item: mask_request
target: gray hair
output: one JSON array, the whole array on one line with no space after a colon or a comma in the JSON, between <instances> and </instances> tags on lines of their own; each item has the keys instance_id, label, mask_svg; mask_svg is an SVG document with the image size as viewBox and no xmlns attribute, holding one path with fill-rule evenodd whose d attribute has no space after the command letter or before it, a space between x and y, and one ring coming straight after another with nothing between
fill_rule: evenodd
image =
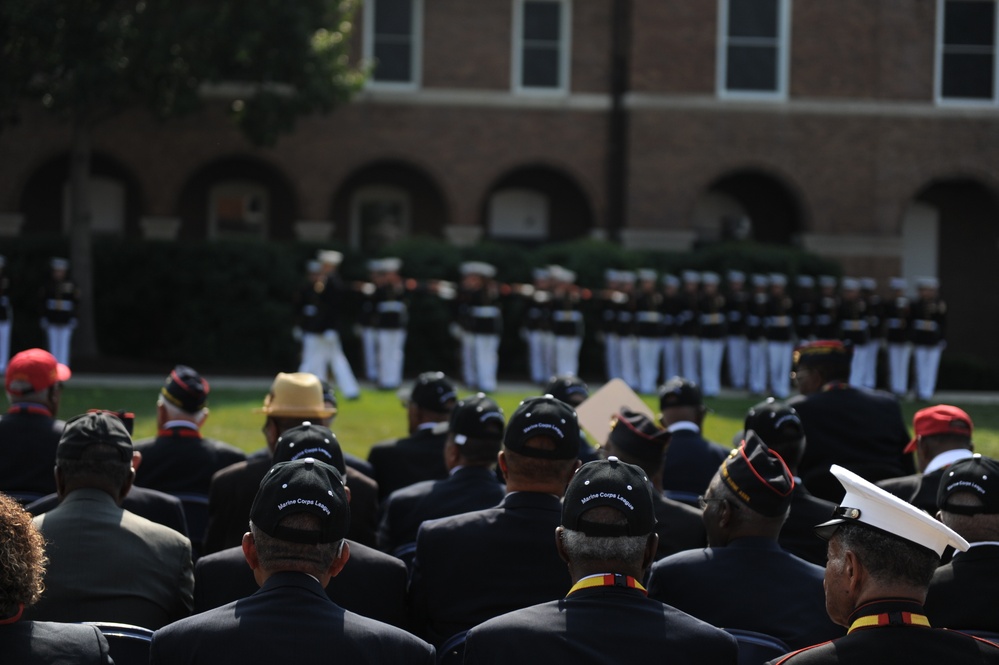
<instances>
[{"instance_id":1,"label":"gray hair","mask_svg":"<svg viewBox=\"0 0 999 665\"><path fill-rule=\"evenodd\" d=\"M262 568L272 572L282 570L295 570L308 573L317 577L326 573L335 559L341 555L345 539L330 543L306 544L287 541L276 538L266 533L251 521L250 530L254 538L259 562ZM303 530L312 530L318 528L318 517L303 512L285 517L280 521L280 525Z\"/></svg>"},{"instance_id":2,"label":"gray hair","mask_svg":"<svg viewBox=\"0 0 999 665\"><path fill-rule=\"evenodd\" d=\"M611 537L603 536L588 536L583 532L563 528L562 535L562 542L567 556L573 561L621 561L641 564L649 535Z\"/></svg>"},{"instance_id":3,"label":"gray hair","mask_svg":"<svg viewBox=\"0 0 999 665\"><path fill-rule=\"evenodd\" d=\"M157 399L157 406L162 406L166 411L168 420L191 420L199 425L205 418L207 414L207 408L202 408L195 412L189 412L166 401L161 394Z\"/></svg>"}]
</instances>

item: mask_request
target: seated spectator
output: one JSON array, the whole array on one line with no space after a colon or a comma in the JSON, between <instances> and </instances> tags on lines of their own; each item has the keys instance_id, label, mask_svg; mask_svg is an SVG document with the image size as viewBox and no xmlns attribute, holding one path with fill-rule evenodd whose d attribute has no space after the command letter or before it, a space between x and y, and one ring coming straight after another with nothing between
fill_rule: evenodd
<instances>
[{"instance_id":1,"label":"seated spectator","mask_svg":"<svg viewBox=\"0 0 999 665\"><path fill-rule=\"evenodd\" d=\"M379 498L383 499L395 490L421 481L447 478L448 471L444 463L443 450L446 438L445 426L455 405L457 395L455 385L441 372L424 372L417 378L406 404L409 436L375 444L369 452L368 461L374 469L374 479L379 485Z\"/></svg>"},{"instance_id":2,"label":"seated spectator","mask_svg":"<svg viewBox=\"0 0 999 665\"><path fill-rule=\"evenodd\" d=\"M167 378L157 399L157 436L135 442L135 448L142 456L145 463L136 469L136 485L171 493L192 493L208 496L212 475L217 471L247 458L244 452L228 444L202 436L200 430L208 416L207 400L209 393L209 384L192 368L178 364Z\"/></svg>"},{"instance_id":3,"label":"seated spectator","mask_svg":"<svg viewBox=\"0 0 999 665\"><path fill-rule=\"evenodd\" d=\"M938 489L939 519L970 543L967 550L955 552L951 561L935 570L926 595L925 610L933 626L963 630L976 630L999 633L999 617L994 610L993 602L999 595L999 463L992 459L976 454L971 458L959 461L948 467Z\"/></svg>"},{"instance_id":4,"label":"seated spectator","mask_svg":"<svg viewBox=\"0 0 999 665\"><path fill-rule=\"evenodd\" d=\"M701 390L696 383L680 377L674 377L659 387L660 422L671 435L664 462L662 486L668 492L673 491L697 496L703 493L720 465L731 451L719 444L709 441L702 436L702 424L708 409L704 406Z\"/></svg>"},{"instance_id":5,"label":"seated spectator","mask_svg":"<svg viewBox=\"0 0 999 665\"><path fill-rule=\"evenodd\" d=\"M556 663L632 663L659 656L671 663L737 663L737 646L733 638L720 630L671 607L647 598L642 582L657 550L656 521L652 488L643 470L612 457L586 464L577 471L567 489L555 542L560 557L566 562L573 584L565 598L507 613L470 629L467 636L464 657L465 664Z\"/></svg>"},{"instance_id":6,"label":"seated spectator","mask_svg":"<svg viewBox=\"0 0 999 665\"><path fill-rule=\"evenodd\" d=\"M502 613L563 597L572 584L564 564L551 546L552 533L559 524L561 510L560 497L578 465L579 427L575 412L566 404L551 397L535 397L523 401L508 422L498 461L506 480L507 494L497 507L424 522L419 530L410 589L411 624L414 630L434 644Z\"/></svg>"},{"instance_id":7,"label":"seated spectator","mask_svg":"<svg viewBox=\"0 0 999 665\"><path fill-rule=\"evenodd\" d=\"M0 593L0 650L4 662L20 665L111 665L107 641L96 627L85 625L23 620L23 611L38 601L44 589L43 580L45 569L44 539L33 524L30 516L15 501L0 492Z\"/></svg>"},{"instance_id":8,"label":"seated spectator","mask_svg":"<svg viewBox=\"0 0 999 665\"><path fill-rule=\"evenodd\" d=\"M10 408L0 419L0 491L22 495L34 495L31 500L56 491L52 471L56 451L65 423L56 419L62 394L62 384L71 377L70 369L56 360L49 352L35 348L17 353L9 362L5 377L5 386Z\"/></svg>"},{"instance_id":9,"label":"seated spectator","mask_svg":"<svg viewBox=\"0 0 999 665\"><path fill-rule=\"evenodd\" d=\"M937 509L937 493L942 479L952 463L972 457L974 447L972 436L973 426L970 416L959 408L947 405L937 405L916 411L913 422L914 436L905 449L906 453L917 452L921 473L893 478L877 482L878 486L905 501L933 515Z\"/></svg>"},{"instance_id":10,"label":"seated spectator","mask_svg":"<svg viewBox=\"0 0 999 665\"><path fill-rule=\"evenodd\" d=\"M458 402L451 414L443 456L450 475L444 479L422 481L394 491L384 502L378 534L378 545L381 550L392 553L400 546L415 543L417 532L424 521L492 507L498 505L505 494L505 487L497 479L493 469L502 442L505 419L502 409L491 399L481 393Z\"/></svg>"},{"instance_id":11,"label":"seated spectator","mask_svg":"<svg viewBox=\"0 0 999 665\"><path fill-rule=\"evenodd\" d=\"M340 473L333 467L310 457L277 464L267 472L250 510L250 532L244 535L242 547L246 560L262 588L251 596L168 625L154 634L150 658L151 665L220 662L256 662L285 659L300 665L325 664L333 661L432 665L435 661L434 648L402 630L349 612L333 603L323 590L348 562L351 547L345 542L350 516L347 493Z\"/></svg>"},{"instance_id":12,"label":"seated spectator","mask_svg":"<svg viewBox=\"0 0 999 665\"><path fill-rule=\"evenodd\" d=\"M401 627L406 625L406 597L407 571L402 561L347 538L351 554L350 559L335 580L325 588L332 602L349 611ZM202 612L251 595L259 588L239 545L198 559L195 570L194 612ZM344 457L335 435L326 427L307 423L284 432L278 440L273 455L274 464L311 457L330 464L344 475L346 469ZM347 495L350 500L352 494L348 486Z\"/></svg>"},{"instance_id":13,"label":"seated spectator","mask_svg":"<svg viewBox=\"0 0 999 665\"><path fill-rule=\"evenodd\" d=\"M590 396L589 387L578 376L565 374L552 376L542 393L551 395L575 409ZM581 431L579 458L581 463L593 461L599 458L599 454L588 442L585 431Z\"/></svg>"},{"instance_id":14,"label":"seated spectator","mask_svg":"<svg viewBox=\"0 0 999 665\"><path fill-rule=\"evenodd\" d=\"M29 618L62 621L106 621L132 624L154 629L189 614L192 606L193 576L190 541L175 531L123 510L121 504L130 487L134 476L131 466L133 448L128 432L116 413L90 412L68 421L56 453L56 486L62 501L58 507L33 519L48 543L49 564L46 575L46 590L41 600L32 608Z\"/></svg>"},{"instance_id":15,"label":"seated spectator","mask_svg":"<svg viewBox=\"0 0 999 665\"><path fill-rule=\"evenodd\" d=\"M658 427L646 416L623 408L621 413L614 417L608 437L600 452L606 457L613 456L624 462L641 467L654 487L653 498L657 523L658 545L656 559L689 549L700 549L706 545L706 535L700 511L687 504L667 498L662 489L663 462L670 438L669 433Z\"/></svg>"},{"instance_id":16,"label":"seated spectator","mask_svg":"<svg viewBox=\"0 0 999 665\"><path fill-rule=\"evenodd\" d=\"M719 469L702 499L703 515L709 545L707 549L682 552L656 562L652 568L648 595L717 626L755 631L777 637L793 649L842 635L844 631L831 622L826 612L823 591L823 569L782 550L776 541L789 509L794 478L779 456L769 450L754 432L748 431L743 445L732 453ZM739 598L747 602L718 602L722 594L726 599Z\"/></svg>"}]
</instances>

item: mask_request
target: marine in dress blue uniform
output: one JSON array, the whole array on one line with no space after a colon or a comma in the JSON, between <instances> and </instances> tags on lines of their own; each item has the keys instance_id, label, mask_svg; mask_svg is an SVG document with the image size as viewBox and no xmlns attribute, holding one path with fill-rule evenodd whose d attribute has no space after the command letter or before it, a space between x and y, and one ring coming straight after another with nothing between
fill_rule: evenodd
<instances>
[{"instance_id":1,"label":"marine in dress blue uniform","mask_svg":"<svg viewBox=\"0 0 999 665\"><path fill-rule=\"evenodd\" d=\"M41 327L47 332L49 350L62 365L70 366L70 354L72 334L77 325L77 308L80 297L80 293L74 282L69 279L68 274L70 262L63 258L54 258L50 261L51 277L42 289Z\"/></svg>"},{"instance_id":2,"label":"marine in dress blue uniform","mask_svg":"<svg viewBox=\"0 0 999 665\"><path fill-rule=\"evenodd\" d=\"M939 297L939 283L936 278L924 277L917 281L918 296L911 304L911 337L914 348L914 360L916 395L918 399L929 400L935 392L940 359L946 344L946 331L947 309L946 303Z\"/></svg>"}]
</instances>

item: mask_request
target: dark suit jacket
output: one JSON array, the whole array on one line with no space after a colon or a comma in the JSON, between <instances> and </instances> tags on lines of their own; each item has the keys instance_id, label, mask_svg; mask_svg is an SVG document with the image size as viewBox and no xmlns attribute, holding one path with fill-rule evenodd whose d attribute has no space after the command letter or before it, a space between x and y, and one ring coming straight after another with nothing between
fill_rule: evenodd
<instances>
[{"instance_id":1,"label":"dark suit jacket","mask_svg":"<svg viewBox=\"0 0 999 665\"><path fill-rule=\"evenodd\" d=\"M150 665L189 665L224 663L294 663L298 665L326 665L331 662L380 664L386 663L434 665L436 652L431 646L402 630L347 611L332 602L317 581L302 573L283 572L272 575L258 591L251 596L169 625L153 634Z\"/></svg>"},{"instance_id":2,"label":"dark suit jacket","mask_svg":"<svg viewBox=\"0 0 999 665\"><path fill-rule=\"evenodd\" d=\"M994 664L999 662L999 646L958 632L920 626L887 624L858 629L843 637L808 648L769 662L773 664L787 665L883 665L889 663L945 663L949 665ZM887 600L866 605L874 615L875 608L890 616L899 615L903 612L922 613L920 606L911 602ZM855 612L855 617L865 613Z\"/></svg>"},{"instance_id":3,"label":"dark suit jacket","mask_svg":"<svg viewBox=\"0 0 999 665\"><path fill-rule=\"evenodd\" d=\"M999 633L999 615L996 611L995 602L999 595L999 545L983 545L972 546L967 552L957 553L950 562L937 568L931 581L925 603L925 609L932 626L962 630L981 630Z\"/></svg>"},{"instance_id":4,"label":"dark suit jacket","mask_svg":"<svg viewBox=\"0 0 999 665\"><path fill-rule=\"evenodd\" d=\"M132 624L154 629L188 615L192 607L193 585L193 570L190 541L175 531L125 511L115 504L111 496L101 490L79 489L72 492L54 509L33 519L47 543L46 554L49 560L45 575L46 589L40 601L25 612L25 618L60 621L106 621Z\"/></svg>"},{"instance_id":5,"label":"dark suit jacket","mask_svg":"<svg viewBox=\"0 0 999 665\"><path fill-rule=\"evenodd\" d=\"M937 513L937 494L941 479L948 467L943 467L928 474L913 474L884 480L877 483L878 486L905 501L933 515Z\"/></svg>"},{"instance_id":6,"label":"dark suit jacket","mask_svg":"<svg viewBox=\"0 0 999 665\"><path fill-rule=\"evenodd\" d=\"M246 460L232 465L218 472L213 476L209 494L209 514L207 530L202 550L206 554L241 545L243 535L248 529L250 509L261 481L272 465L269 455L252 455ZM346 482L351 491L351 522L348 537L369 546L374 546L377 521L377 487L373 481L347 466Z\"/></svg>"},{"instance_id":7,"label":"dark suit jacket","mask_svg":"<svg viewBox=\"0 0 999 665\"><path fill-rule=\"evenodd\" d=\"M763 538L741 538L725 546L687 551L663 559L653 564L648 595L721 628L734 628L765 633L781 639L792 648L800 648L843 635L846 629L833 624L826 612L823 585L824 570L780 549L776 542Z\"/></svg>"},{"instance_id":8,"label":"dark suit jacket","mask_svg":"<svg viewBox=\"0 0 999 665\"><path fill-rule=\"evenodd\" d=\"M11 492L28 492L45 495L56 491L53 469L55 465L55 454L65 423L40 413L15 412L0 416L0 491Z\"/></svg>"},{"instance_id":9,"label":"dark suit jacket","mask_svg":"<svg viewBox=\"0 0 999 665\"><path fill-rule=\"evenodd\" d=\"M576 663L613 665L654 661L660 658L671 664L734 664L738 661L736 641L723 631L660 602L647 598L638 590L626 588L597 587L578 590L566 598L518 610L487 621L469 631L465 646L464 663L506 665L521 663Z\"/></svg>"},{"instance_id":10,"label":"dark suit jacket","mask_svg":"<svg viewBox=\"0 0 999 665\"><path fill-rule=\"evenodd\" d=\"M185 493L208 494L212 477L216 471L246 459L244 452L228 444L216 440L190 435L198 433L194 428L175 427L156 437L135 442L135 449L142 453L142 463L136 473L135 481L137 485L171 493Z\"/></svg>"},{"instance_id":11,"label":"dark suit jacket","mask_svg":"<svg viewBox=\"0 0 999 665\"><path fill-rule=\"evenodd\" d=\"M383 504L377 539L379 549L391 553L399 546L415 542L420 524L425 521L497 506L505 495L505 486L499 483L492 469L485 467L464 467L456 470L446 479L423 481L394 491Z\"/></svg>"},{"instance_id":12,"label":"dark suit jacket","mask_svg":"<svg viewBox=\"0 0 999 665\"><path fill-rule=\"evenodd\" d=\"M844 493L842 486L829 471L830 464L838 464L873 482L914 472L912 456L902 453L910 438L898 401L893 395L879 391L871 391L843 385L834 387L806 396L799 396L787 401L799 413L806 435L806 447L799 469L799 474L808 490L816 496L835 502L839 501Z\"/></svg>"},{"instance_id":13,"label":"dark suit jacket","mask_svg":"<svg viewBox=\"0 0 999 665\"><path fill-rule=\"evenodd\" d=\"M561 521L561 504L559 498L548 493L516 492L507 495L497 507L425 522L419 530L410 590L411 627L436 645L450 636L506 612L563 597L572 585L565 562L560 559L554 544L555 530Z\"/></svg>"},{"instance_id":14,"label":"dark suit jacket","mask_svg":"<svg viewBox=\"0 0 999 665\"><path fill-rule=\"evenodd\" d=\"M408 574L405 566L400 560L358 543L349 541L350 557L343 569L327 586L326 593L332 601L345 609L370 618L404 628L406 624L406 587ZM259 588L240 547L233 547L198 559L195 569L194 612L203 612L251 595Z\"/></svg>"},{"instance_id":15,"label":"dark suit jacket","mask_svg":"<svg viewBox=\"0 0 999 665\"><path fill-rule=\"evenodd\" d=\"M140 487L133 485L123 502L122 508L141 517L168 527L188 537L188 531L183 506L179 499L166 493ZM57 494L51 494L33 502L26 507L27 511L36 516L52 510L59 505L60 500Z\"/></svg>"},{"instance_id":16,"label":"dark suit jacket","mask_svg":"<svg viewBox=\"0 0 999 665\"><path fill-rule=\"evenodd\" d=\"M827 542L818 537L814 532L815 526L830 519L837 506L830 502L811 495L802 484L797 483L792 493L790 511L778 537L778 542L781 548L805 560L825 568L827 558Z\"/></svg>"},{"instance_id":17,"label":"dark suit jacket","mask_svg":"<svg viewBox=\"0 0 999 665\"><path fill-rule=\"evenodd\" d=\"M683 503L665 497L654 491L653 496L656 512L657 525L655 530L659 536L659 544L655 558L660 559L675 553L689 549L699 549L706 546L706 534L702 519L701 511Z\"/></svg>"},{"instance_id":18,"label":"dark suit jacket","mask_svg":"<svg viewBox=\"0 0 999 665\"><path fill-rule=\"evenodd\" d=\"M703 438L700 433L688 430L677 430L672 435L666 452L663 470L663 488L668 491L688 492L697 495L703 494L714 475L731 450Z\"/></svg>"},{"instance_id":19,"label":"dark suit jacket","mask_svg":"<svg viewBox=\"0 0 999 665\"><path fill-rule=\"evenodd\" d=\"M385 498L393 491L420 481L446 478L449 473L444 461L443 451L446 439L446 432L436 433L431 429L421 429L409 436L392 441L375 444L369 452L368 460L374 468L374 479L378 484L380 498Z\"/></svg>"},{"instance_id":20,"label":"dark suit jacket","mask_svg":"<svg viewBox=\"0 0 999 665\"><path fill-rule=\"evenodd\" d=\"M110 665L108 642L95 626L76 624L22 620L8 625L0 625L0 660L11 665Z\"/></svg>"}]
</instances>

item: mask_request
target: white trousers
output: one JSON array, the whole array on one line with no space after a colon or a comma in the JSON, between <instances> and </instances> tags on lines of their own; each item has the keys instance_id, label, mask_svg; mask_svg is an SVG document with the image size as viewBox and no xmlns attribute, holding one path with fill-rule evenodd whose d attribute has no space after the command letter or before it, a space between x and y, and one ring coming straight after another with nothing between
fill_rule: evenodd
<instances>
[{"instance_id":1,"label":"white trousers","mask_svg":"<svg viewBox=\"0 0 999 665\"><path fill-rule=\"evenodd\" d=\"M863 387L863 379L866 371L867 359L867 344L855 344L853 347L853 353L850 367L849 384L858 387Z\"/></svg>"},{"instance_id":2,"label":"white trousers","mask_svg":"<svg viewBox=\"0 0 999 665\"><path fill-rule=\"evenodd\" d=\"M70 366L70 348L73 329L73 326L66 324L57 325L51 324L46 327L50 354L51 353L59 363Z\"/></svg>"},{"instance_id":3,"label":"white trousers","mask_svg":"<svg viewBox=\"0 0 999 665\"><path fill-rule=\"evenodd\" d=\"M620 364L620 377L633 389L637 389L639 384L637 342L635 337L629 335L627 336L619 336Z\"/></svg>"},{"instance_id":4,"label":"white trousers","mask_svg":"<svg viewBox=\"0 0 999 665\"><path fill-rule=\"evenodd\" d=\"M909 367L912 351L912 345L908 343L888 343L888 350L889 373L890 389L896 396L902 396L907 395L909 379Z\"/></svg>"},{"instance_id":5,"label":"white trousers","mask_svg":"<svg viewBox=\"0 0 999 665\"><path fill-rule=\"evenodd\" d=\"M790 375L793 359L794 344L790 341L771 341L767 341L767 346L769 377L772 395L781 400L788 398L790 391Z\"/></svg>"},{"instance_id":6,"label":"white trousers","mask_svg":"<svg viewBox=\"0 0 999 665\"><path fill-rule=\"evenodd\" d=\"M0 322L0 374L5 373L10 353L10 341L12 322L10 318L5 321Z\"/></svg>"},{"instance_id":7,"label":"white trousers","mask_svg":"<svg viewBox=\"0 0 999 665\"><path fill-rule=\"evenodd\" d=\"M695 383L700 384L700 380L698 364L699 356L698 348L699 344L699 338L690 336L682 336L680 340L681 369L683 377Z\"/></svg>"},{"instance_id":8,"label":"white trousers","mask_svg":"<svg viewBox=\"0 0 999 665\"><path fill-rule=\"evenodd\" d=\"M877 365L881 339L875 339L864 345L864 361L863 372L861 379L863 387L869 389L875 389L877 381Z\"/></svg>"},{"instance_id":9,"label":"white trousers","mask_svg":"<svg viewBox=\"0 0 999 665\"><path fill-rule=\"evenodd\" d=\"M406 329L376 329L377 373L377 383L380 388L396 389L401 384L404 364L404 353L406 338Z\"/></svg>"},{"instance_id":10,"label":"white trousers","mask_svg":"<svg viewBox=\"0 0 999 665\"><path fill-rule=\"evenodd\" d=\"M767 382L768 356L768 342L765 338L758 340L753 340L748 342L748 387L750 392L756 395L761 395L766 392Z\"/></svg>"},{"instance_id":11,"label":"white trousers","mask_svg":"<svg viewBox=\"0 0 999 665\"><path fill-rule=\"evenodd\" d=\"M935 391L939 366L943 348L943 344L931 346L916 345L914 351L917 398L923 400L929 400Z\"/></svg>"},{"instance_id":12,"label":"white trousers","mask_svg":"<svg viewBox=\"0 0 999 665\"><path fill-rule=\"evenodd\" d=\"M541 330L529 330L527 334L527 339L529 358L529 369L532 382L538 384L546 383L552 375L552 363L548 360L552 345L546 337L552 336L548 332Z\"/></svg>"},{"instance_id":13,"label":"white trousers","mask_svg":"<svg viewBox=\"0 0 999 665\"><path fill-rule=\"evenodd\" d=\"M336 331L329 330L322 334L314 333L304 333L302 343L302 361L298 371L313 373L322 380L328 379L328 373L331 368L335 384L339 390L346 398L351 399L359 397L359 387L350 365L343 352L339 336Z\"/></svg>"},{"instance_id":14,"label":"white trousers","mask_svg":"<svg viewBox=\"0 0 999 665\"><path fill-rule=\"evenodd\" d=\"M664 348L659 338L638 337L637 344L638 388L641 394L656 394L657 382L660 366L660 357Z\"/></svg>"},{"instance_id":15,"label":"white trousers","mask_svg":"<svg viewBox=\"0 0 999 665\"><path fill-rule=\"evenodd\" d=\"M743 336L729 336L727 339L727 352L729 381L732 388L740 390L745 389L747 380L747 338Z\"/></svg>"},{"instance_id":16,"label":"white trousers","mask_svg":"<svg viewBox=\"0 0 999 665\"><path fill-rule=\"evenodd\" d=\"M487 392L495 391L497 379L499 336L494 334L475 334L465 332L462 337L463 347L463 374L466 385L472 388Z\"/></svg>"},{"instance_id":17,"label":"white trousers","mask_svg":"<svg viewBox=\"0 0 999 665\"><path fill-rule=\"evenodd\" d=\"M608 380L616 378L621 378L622 374L621 367L621 359L620 338L617 333L606 333L605 338L605 366Z\"/></svg>"},{"instance_id":18,"label":"white trousers","mask_svg":"<svg viewBox=\"0 0 999 665\"><path fill-rule=\"evenodd\" d=\"M676 336L672 336L661 337L662 349L663 381L665 382L674 377L679 376L681 371L680 356L680 343Z\"/></svg>"},{"instance_id":19,"label":"white trousers","mask_svg":"<svg viewBox=\"0 0 999 665\"><path fill-rule=\"evenodd\" d=\"M369 327L361 327L361 335L365 365L365 376L368 381L377 382L379 377L377 346L377 333L376 329Z\"/></svg>"},{"instance_id":20,"label":"white trousers","mask_svg":"<svg viewBox=\"0 0 999 665\"><path fill-rule=\"evenodd\" d=\"M717 339L700 339L701 383L702 391L704 396L716 396L720 393L721 385L721 368L725 346L725 341L722 337Z\"/></svg>"},{"instance_id":21,"label":"white trousers","mask_svg":"<svg viewBox=\"0 0 999 665\"><path fill-rule=\"evenodd\" d=\"M555 374L576 376L578 373L579 357L582 341L582 337L570 336L554 336L554 343L555 367Z\"/></svg>"}]
</instances>

